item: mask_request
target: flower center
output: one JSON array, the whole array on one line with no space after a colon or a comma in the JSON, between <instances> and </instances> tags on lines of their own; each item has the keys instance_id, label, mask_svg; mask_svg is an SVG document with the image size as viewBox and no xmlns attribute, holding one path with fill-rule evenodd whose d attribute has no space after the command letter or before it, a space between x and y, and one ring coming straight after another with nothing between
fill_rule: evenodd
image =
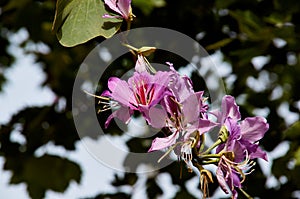
<instances>
[{"instance_id":1,"label":"flower center","mask_svg":"<svg viewBox=\"0 0 300 199\"><path fill-rule=\"evenodd\" d=\"M148 105L152 102L154 93L154 86L152 85L146 84L142 81L136 88L135 97L138 104L144 105Z\"/></svg>"}]
</instances>

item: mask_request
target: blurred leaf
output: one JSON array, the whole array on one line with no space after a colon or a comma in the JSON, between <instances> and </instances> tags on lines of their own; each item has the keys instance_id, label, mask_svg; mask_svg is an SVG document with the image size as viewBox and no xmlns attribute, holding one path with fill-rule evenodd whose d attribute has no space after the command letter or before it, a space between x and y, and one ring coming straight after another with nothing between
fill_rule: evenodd
<instances>
[{"instance_id":1,"label":"blurred leaf","mask_svg":"<svg viewBox=\"0 0 300 199\"><path fill-rule=\"evenodd\" d=\"M215 50L220 48L223 47L231 42L232 42L233 39L231 38L228 38L221 40L213 44L211 44L206 47L204 47L208 50Z\"/></svg>"},{"instance_id":2,"label":"blurred leaf","mask_svg":"<svg viewBox=\"0 0 300 199\"><path fill-rule=\"evenodd\" d=\"M285 139L293 141L294 139L294 141L297 140L299 141L300 139L300 121L298 121L296 122L285 131L283 133Z\"/></svg>"},{"instance_id":3,"label":"blurred leaf","mask_svg":"<svg viewBox=\"0 0 300 199\"><path fill-rule=\"evenodd\" d=\"M118 186L129 185L133 186L136 183L137 179L137 175L134 173L125 173L123 177L121 178L117 175L115 173L115 179L111 184L114 186Z\"/></svg>"},{"instance_id":4,"label":"blurred leaf","mask_svg":"<svg viewBox=\"0 0 300 199\"><path fill-rule=\"evenodd\" d=\"M128 194L124 193L116 193L112 194L100 194L95 197L84 198L87 199L129 199L132 197Z\"/></svg>"},{"instance_id":5,"label":"blurred leaf","mask_svg":"<svg viewBox=\"0 0 300 199\"><path fill-rule=\"evenodd\" d=\"M3 7L3 11L5 12L16 9L19 9L23 7L27 4L33 0L11 0Z\"/></svg>"},{"instance_id":6,"label":"blurred leaf","mask_svg":"<svg viewBox=\"0 0 300 199\"><path fill-rule=\"evenodd\" d=\"M57 112L55 104L51 106L37 107L29 107L22 110L18 113L13 116L8 126L13 131L16 123L21 127L19 132L26 137L26 142L24 146L26 146L26 153L30 154L34 154L36 149L52 140L57 145L61 145L70 150L75 150L75 141L79 139L78 135L74 126L73 121L71 117L71 113L67 111L65 112ZM13 132L8 132L10 134Z\"/></svg>"},{"instance_id":7,"label":"blurred leaf","mask_svg":"<svg viewBox=\"0 0 300 199\"><path fill-rule=\"evenodd\" d=\"M141 10L145 15L149 15L155 7L156 8L157 8L165 6L166 4L165 0L133 0L132 3L132 4L140 9L141 9Z\"/></svg>"},{"instance_id":8,"label":"blurred leaf","mask_svg":"<svg viewBox=\"0 0 300 199\"><path fill-rule=\"evenodd\" d=\"M296 166L300 166L300 146L297 151L295 153L295 160L296 160L295 164Z\"/></svg>"},{"instance_id":9,"label":"blurred leaf","mask_svg":"<svg viewBox=\"0 0 300 199\"><path fill-rule=\"evenodd\" d=\"M244 11L238 10L236 11L230 11L230 15L236 19L239 24L239 26L241 33L246 34L249 40L256 41L262 41L268 43L264 45L267 45L273 38L273 34L271 28L270 28L264 24L263 20L262 20L253 12L249 10Z\"/></svg>"},{"instance_id":10,"label":"blurred leaf","mask_svg":"<svg viewBox=\"0 0 300 199\"><path fill-rule=\"evenodd\" d=\"M102 36L108 38L115 34L121 26L122 19L114 18L103 18L102 15L109 13L105 9L103 1L97 0L58 0L56 10L55 17L53 25L53 29L56 33L59 40L61 44L67 47L71 47L85 42L98 36Z\"/></svg>"},{"instance_id":11,"label":"blurred leaf","mask_svg":"<svg viewBox=\"0 0 300 199\"><path fill-rule=\"evenodd\" d=\"M163 193L162 189L158 186L155 180L155 178L148 178L147 182L146 183L146 188L147 186L146 191L149 199L150 198L159 198Z\"/></svg>"},{"instance_id":12,"label":"blurred leaf","mask_svg":"<svg viewBox=\"0 0 300 199\"><path fill-rule=\"evenodd\" d=\"M34 199L40 198L44 198L46 191L50 189L57 192L64 192L67 188L72 180L73 180L79 183L81 178L81 170L79 166L75 163L71 161L57 156L49 155L44 155L41 157L11 157L6 160L4 167L7 170L12 170L12 175L10 183L15 184L25 182L30 196Z\"/></svg>"},{"instance_id":13,"label":"blurred leaf","mask_svg":"<svg viewBox=\"0 0 300 199\"><path fill-rule=\"evenodd\" d=\"M228 7L232 4L236 2L236 0L225 0L227 1L221 0L216 0L215 4L216 8L221 9L227 8Z\"/></svg>"},{"instance_id":14,"label":"blurred leaf","mask_svg":"<svg viewBox=\"0 0 300 199\"><path fill-rule=\"evenodd\" d=\"M191 199L198 199L192 195L186 190L185 189L183 190L178 191L175 197L173 198L177 198L180 199L178 198Z\"/></svg>"}]
</instances>

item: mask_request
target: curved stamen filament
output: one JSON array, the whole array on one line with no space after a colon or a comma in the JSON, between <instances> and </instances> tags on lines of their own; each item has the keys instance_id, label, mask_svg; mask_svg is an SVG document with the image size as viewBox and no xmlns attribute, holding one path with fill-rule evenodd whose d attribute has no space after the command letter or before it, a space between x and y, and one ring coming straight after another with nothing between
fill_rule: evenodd
<instances>
[{"instance_id":1,"label":"curved stamen filament","mask_svg":"<svg viewBox=\"0 0 300 199\"><path fill-rule=\"evenodd\" d=\"M108 97L95 95L88 92L84 90L85 93L98 99L99 99L98 104L98 105L102 105L102 109L100 109L97 111L98 115L101 111L102 112L109 110L113 108L118 108L119 106L118 102L117 102L113 100Z\"/></svg>"}]
</instances>

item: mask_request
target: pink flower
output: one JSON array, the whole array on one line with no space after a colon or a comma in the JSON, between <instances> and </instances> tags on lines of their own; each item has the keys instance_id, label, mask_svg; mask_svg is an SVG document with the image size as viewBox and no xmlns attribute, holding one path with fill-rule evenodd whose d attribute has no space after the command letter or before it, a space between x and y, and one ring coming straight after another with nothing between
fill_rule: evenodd
<instances>
[{"instance_id":1,"label":"pink flower","mask_svg":"<svg viewBox=\"0 0 300 199\"><path fill-rule=\"evenodd\" d=\"M229 152L225 152L221 155L216 172L216 176L221 189L227 194L229 194L229 190L231 191L233 199L237 199L238 195L238 192L234 189L237 188L242 188L242 183L245 179L245 176L252 172L248 170L250 170L253 165L254 167L254 162L249 162L249 158L244 161L239 163L234 162L233 159L234 154Z\"/></svg>"},{"instance_id":2,"label":"pink flower","mask_svg":"<svg viewBox=\"0 0 300 199\"><path fill-rule=\"evenodd\" d=\"M131 0L104 0L105 4L112 10L116 12L122 16L113 16L106 14L102 17L107 18L123 18L127 21L128 21L132 20L132 16L133 16L131 9Z\"/></svg>"},{"instance_id":3,"label":"pink flower","mask_svg":"<svg viewBox=\"0 0 300 199\"><path fill-rule=\"evenodd\" d=\"M208 107L204 103L203 92L194 92L191 81L188 77L179 75L171 65L171 70L172 74L171 78L171 82L169 86L171 93L170 95L166 95L160 104L161 108L153 107L149 110L149 117L151 125L156 128L161 128L165 127L170 130L170 134L166 137L158 137L153 140L151 147L148 152L159 150L169 147L174 147L175 153L187 163L192 159L192 146L196 146L200 143L195 138L195 132L199 134L199 136L216 126L216 124L205 117L206 113Z\"/></svg>"},{"instance_id":4,"label":"pink flower","mask_svg":"<svg viewBox=\"0 0 300 199\"><path fill-rule=\"evenodd\" d=\"M225 126L229 133L229 136L226 142L218 146L216 152L218 153L223 150L230 151L234 152L235 156L235 161L238 162L245 160L245 151L250 157L250 159L261 158L267 161L267 157L265 152L259 147L258 142L264 135L269 128L269 124L267 123L265 118L257 116L258 117L248 117L241 121L240 120L240 114L237 106L233 97L229 96L225 96L222 101L222 105L221 107L222 111L219 115L220 121Z\"/></svg>"},{"instance_id":5,"label":"pink flower","mask_svg":"<svg viewBox=\"0 0 300 199\"><path fill-rule=\"evenodd\" d=\"M140 72L142 73L135 72L133 76L126 81L120 79L116 77L111 77L108 82L108 86L109 90L105 91L102 95L108 97L119 104L122 108L124 114L124 109L128 109L128 113L124 119L124 115L120 118L121 115L117 113L113 114L110 118L109 117L107 123L114 117L124 120L128 115L132 115L134 111L139 111L144 116L147 121L149 121L149 109L153 106L157 104L162 100L164 96L168 94L169 73L167 72L157 72L154 76L146 72Z\"/></svg>"}]
</instances>

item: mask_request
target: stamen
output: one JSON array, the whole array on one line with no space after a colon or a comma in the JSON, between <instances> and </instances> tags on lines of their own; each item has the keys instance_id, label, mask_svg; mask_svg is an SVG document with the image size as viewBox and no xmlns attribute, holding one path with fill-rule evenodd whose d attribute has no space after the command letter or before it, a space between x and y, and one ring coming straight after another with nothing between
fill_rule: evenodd
<instances>
[{"instance_id":1,"label":"stamen","mask_svg":"<svg viewBox=\"0 0 300 199\"><path fill-rule=\"evenodd\" d=\"M88 92L84 90L85 93L96 98L97 98L108 101L110 100L110 98L102 96L95 95Z\"/></svg>"},{"instance_id":2,"label":"stamen","mask_svg":"<svg viewBox=\"0 0 300 199\"><path fill-rule=\"evenodd\" d=\"M157 161L158 163L170 153L177 145L182 143L183 142L178 142L176 143L170 147L164 155Z\"/></svg>"},{"instance_id":3,"label":"stamen","mask_svg":"<svg viewBox=\"0 0 300 199\"><path fill-rule=\"evenodd\" d=\"M113 108L118 108L119 106L118 102L114 101L108 97L100 96L92 94L84 90L85 93L96 98L100 99L97 104L100 105L102 105L102 109L101 107L97 112L98 114L105 111L109 110Z\"/></svg>"}]
</instances>

